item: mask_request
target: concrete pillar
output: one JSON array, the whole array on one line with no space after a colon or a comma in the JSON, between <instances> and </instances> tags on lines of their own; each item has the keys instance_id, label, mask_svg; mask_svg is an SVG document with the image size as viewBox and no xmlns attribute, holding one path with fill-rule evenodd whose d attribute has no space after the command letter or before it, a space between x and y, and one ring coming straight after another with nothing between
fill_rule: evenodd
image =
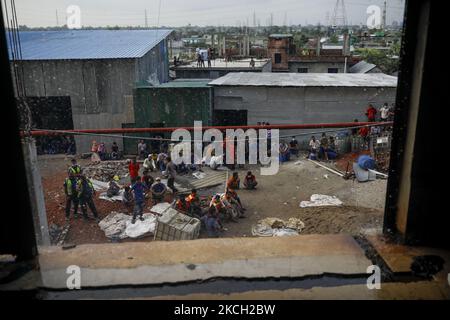
<instances>
[{"instance_id":1,"label":"concrete pillar","mask_svg":"<svg viewBox=\"0 0 450 320\"><path fill-rule=\"evenodd\" d=\"M223 57L227 56L226 55L226 38L227 37L223 36Z\"/></svg>"},{"instance_id":2,"label":"concrete pillar","mask_svg":"<svg viewBox=\"0 0 450 320\"><path fill-rule=\"evenodd\" d=\"M22 141L27 180L31 204L37 244L43 246L50 246L50 240L48 226L43 189L37 161L37 154L35 142L34 138L26 137Z\"/></svg>"},{"instance_id":3,"label":"concrete pillar","mask_svg":"<svg viewBox=\"0 0 450 320\"><path fill-rule=\"evenodd\" d=\"M321 43L320 41L321 39L319 35L317 38L317 42L316 55L319 56L320 56L321 47Z\"/></svg>"}]
</instances>

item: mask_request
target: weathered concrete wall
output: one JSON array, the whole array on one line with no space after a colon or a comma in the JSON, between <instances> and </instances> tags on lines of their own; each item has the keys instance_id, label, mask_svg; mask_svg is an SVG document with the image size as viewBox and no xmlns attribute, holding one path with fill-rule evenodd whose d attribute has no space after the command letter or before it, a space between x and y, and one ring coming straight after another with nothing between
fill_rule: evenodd
<instances>
[{"instance_id":1,"label":"weathered concrete wall","mask_svg":"<svg viewBox=\"0 0 450 320\"><path fill-rule=\"evenodd\" d=\"M299 68L306 68L308 69L308 73L328 73L328 69L331 68L338 68L338 73L344 73L345 65L344 63L340 62L310 62L304 61L306 62L289 62L289 72L292 72L297 73Z\"/></svg>"},{"instance_id":2,"label":"weathered concrete wall","mask_svg":"<svg viewBox=\"0 0 450 320\"><path fill-rule=\"evenodd\" d=\"M59 60L37 61L21 61L24 72L26 95L31 97L60 96L70 96L71 100L74 129L121 128L123 123L134 123L133 100L133 89L138 82L145 82L154 77L158 83L168 82L169 78L169 69L167 53L167 44L165 40L139 59L112 59L90 60ZM93 137L85 136L76 136L77 153L89 151L92 140L99 140ZM115 140L121 149L123 146L122 139L103 138L99 139L108 144Z\"/></svg>"},{"instance_id":3,"label":"weathered concrete wall","mask_svg":"<svg viewBox=\"0 0 450 320\"><path fill-rule=\"evenodd\" d=\"M268 122L272 124L295 124L320 123L351 122L355 119L365 120L365 112L368 104L372 103L378 108L385 102L391 103L395 101L396 88L339 87L300 87L296 88L290 87L245 87L215 86L214 91L214 110L248 110L248 125L260 122ZM286 135L308 131L296 130L286 130L280 133Z\"/></svg>"},{"instance_id":4,"label":"weathered concrete wall","mask_svg":"<svg viewBox=\"0 0 450 320\"><path fill-rule=\"evenodd\" d=\"M128 59L115 60L74 60L34 61L22 61L23 66L26 92L27 96L70 96L71 100L74 129L86 129L120 127L122 122L107 121L119 118L126 121L126 96L132 96L132 90L135 83L134 60ZM89 150L92 137L76 137L77 152L85 152Z\"/></svg>"},{"instance_id":5,"label":"weathered concrete wall","mask_svg":"<svg viewBox=\"0 0 450 320\"><path fill-rule=\"evenodd\" d=\"M167 40L163 40L149 52L141 58L135 60L135 76L136 82L145 82L152 78L156 78L160 83L164 83L169 81L169 64L168 57Z\"/></svg>"}]
</instances>

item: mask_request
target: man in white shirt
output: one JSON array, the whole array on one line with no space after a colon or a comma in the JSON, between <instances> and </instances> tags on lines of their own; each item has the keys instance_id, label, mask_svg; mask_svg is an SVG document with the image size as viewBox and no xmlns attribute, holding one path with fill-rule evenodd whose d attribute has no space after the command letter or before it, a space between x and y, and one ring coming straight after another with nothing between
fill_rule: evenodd
<instances>
[{"instance_id":1,"label":"man in white shirt","mask_svg":"<svg viewBox=\"0 0 450 320\"><path fill-rule=\"evenodd\" d=\"M384 121L388 121L390 112L390 107L389 109L388 103L386 103L381 107L380 111L381 117L381 121L386 122Z\"/></svg>"},{"instance_id":2,"label":"man in white shirt","mask_svg":"<svg viewBox=\"0 0 450 320\"><path fill-rule=\"evenodd\" d=\"M315 138L315 136L312 136L312 137L309 143L310 148L311 152L312 152L316 153L318 150L320 146L320 141Z\"/></svg>"}]
</instances>

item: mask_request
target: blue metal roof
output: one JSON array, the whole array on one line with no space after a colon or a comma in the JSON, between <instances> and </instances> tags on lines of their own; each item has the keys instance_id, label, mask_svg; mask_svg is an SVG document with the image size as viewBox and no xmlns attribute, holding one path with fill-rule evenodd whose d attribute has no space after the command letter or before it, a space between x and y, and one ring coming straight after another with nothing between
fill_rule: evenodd
<instances>
[{"instance_id":1,"label":"blue metal roof","mask_svg":"<svg viewBox=\"0 0 450 320\"><path fill-rule=\"evenodd\" d=\"M79 30L57 31L23 31L19 32L22 51L22 60L56 60L79 59L105 59L128 58L139 58L143 56L170 34L173 30L160 29L158 30ZM12 59L12 55L9 51L9 58ZM7 34L7 41L9 42L9 37ZM10 51L9 44L7 49Z\"/></svg>"}]
</instances>

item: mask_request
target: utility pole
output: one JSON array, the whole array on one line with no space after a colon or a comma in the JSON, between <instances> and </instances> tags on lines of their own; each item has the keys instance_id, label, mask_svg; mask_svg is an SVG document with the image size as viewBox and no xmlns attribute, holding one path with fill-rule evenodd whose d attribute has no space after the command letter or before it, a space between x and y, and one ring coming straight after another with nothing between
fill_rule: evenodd
<instances>
[{"instance_id":1,"label":"utility pole","mask_svg":"<svg viewBox=\"0 0 450 320\"><path fill-rule=\"evenodd\" d=\"M58 28L59 24L58 10L56 8L56 25Z\"/></svg>"}]
</instances>

